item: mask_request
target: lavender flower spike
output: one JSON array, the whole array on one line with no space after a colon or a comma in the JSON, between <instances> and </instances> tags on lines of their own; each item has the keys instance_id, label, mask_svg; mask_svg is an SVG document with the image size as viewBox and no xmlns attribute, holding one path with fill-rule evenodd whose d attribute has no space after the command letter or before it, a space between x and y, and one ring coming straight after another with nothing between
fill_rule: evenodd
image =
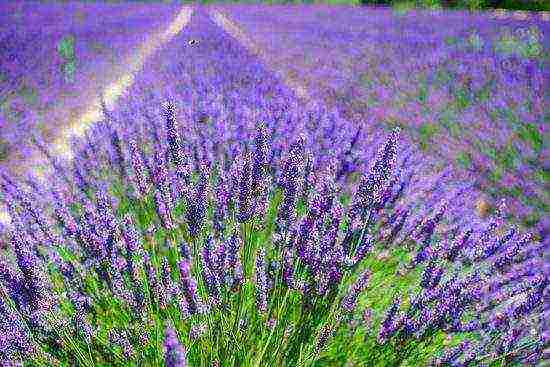
<instances>
[{"instance_id":1,"label":"lavender flower spike","mask_svg":"<svg viewBox=\"0 0 550 367\"><path fill-rule=\"evenodd\" d=\"M257 255L256 264L256 275L257 297L257 305L259 310L263 313L267 312L267 293L268 291L267 276L265 268L265 250L261 247Z\"/></svg>"},{"instance_id":2,"label":"lavender flower spike","mask_svg":"<svg viewBox=\"0 0 550 367\"><path fill-rule=\"evenodd\" d=\"M167 326L165 330L165 339L164 343L165 353L165 367L187 367L186 355L185 351L182 345L180 344L175 331L171 326Z\"/></svg>"},{"instance_id":3,"label":"lavender flower spike","mask_svg":"<svg viewBox=\"0 0 550 367\"><path fill-rule=\"evenodd\" d=\"M350 288L348 293L342 301L342 308L348 312L352 312L355 308L357 303L357 299L360 293L366 288L368 280L370 276L370 271L367 269L360 274L357 280Z\"/></svg>"}]
</instances>

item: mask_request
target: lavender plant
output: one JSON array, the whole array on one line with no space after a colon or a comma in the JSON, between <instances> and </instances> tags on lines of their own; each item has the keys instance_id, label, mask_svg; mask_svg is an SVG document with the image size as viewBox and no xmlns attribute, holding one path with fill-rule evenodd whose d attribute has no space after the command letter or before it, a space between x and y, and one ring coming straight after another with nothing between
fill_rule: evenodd
<instances>
[{"instance_id":1,"label":"lavender plant","mask_svg":"<svg viewBox=\"0 0 550 367\"><path fill-rule=\"evenodd\" d=\"M383 281L370 286L381 262L375 261L373 236L381 229L380 212L393 197L386 194L396 171L399 138L397 129L387 140L363 176L348 206L340 204L338 194L343 188L335 182L335 166L330 165L312 179L313 187L301 210L296 194L306 172L303 157L308 155L301 138L291 145L279 163L251 174L250 154L246 152L236 158L239 168L224 211L215 211L219 201L217 185L225 185L223 164L215 160L192 171L188 191L202 194L181 197L185 210L178 217L172 207L158 204L172 199L163 193L162 180L154 180L152 192L140 197L111 194L100 184L89 198L83 193L73 195L81 213L70 212L70 202L57 192L56 223L45 223L33 233L28 226L41 220L33 215L34 205L23 198L31 194L22 185L4 176L3 196L19 229L10 235L10 253L2 256L2 309L6 348L2 348L3 363L62 364L71 361L80 365L100 364L123 365L128 364L203 365L217 361L222 365L323 365L332 342L346 337L355 350L346 349L345 361L397 364L415 356L419 346L441 336L477 332L486 340L467 342L441 356L435 363L497 359L526 362L540 359L545 334L525 335L521 332L527 315L537 318L548 288L547 274L534 272L523 282L513 281L511 289L488 283L495 268L505 277L514 274L509 266L524 266L540 249L540 244L529 245L529 236L511 242L516 230L499 238L492 236L502 221L497 217L475 242L450 246L450 253L434 250L445 241L433 241L434 229L448 206L444 205L420 222L408 240L418 244L415 252L429 254L421 257L411 252L409 271L419 270L419 265L429 261L415 282L412 294L396 292L385 312L372 297L383 289L399 289ZM272 184L261 187L269 193L267 213L248 210L263 201L263 193L253 189L252 178ZM366 311L364 299L376 310L374 324L363 330L354 320ZM265 141L265 128L260 125L253 149L270 155L274 153ZM178 162L169 163L156 153L156 164L176 171ZM507 265L496 255L502 246L507 247ZM167 105L165 120L173 122L173 106ZM512 328L499 336L493 331L505 324ZM456 259L469 265L460 267L458 260L442 267L443 259ZM210 233L218 222L224 225L215 238ZM526 298L510 303L517 294L526 294ZM468 235L456 238L463 243L469 239ZM199 201L204 214L196 214ZM281 171L279 182L272 176ZM174 215L171 223L166 220L167 215ZM48 234L54 239L45 241Z\"/></svg>"},{"instance_id":2,"label":"lavender plant","mask_svg":"<svg viewBox=\"0 0 550 367\"><path fill-rule=\"evenodd\" d=\"M375 365L533 365L546 359L548 282L547 249L529 234L509 225L505 204L486 222L477 223L461 209L469 198L469 185L455 182L455 191L443 196L436 188L451 189L447 176L423 177L414 173L419 158L397 129L377 140L334 112L317 105L298 108L293 95L253 57L225 35L200 11L191 25L148 65L118 109L104 112L104 116L82 139L74 139L75 161L63 163L44 150L53 168L48 187L41 186L34 177L0 176L1 197L13 221L5 232L8 248L0 257L0 356L3 364L56 365L280 366ZM185 38L201 39L200 47L188 47ZM165 93L155 92L158 82Z\"/></svg>"},{"instance_id":3,"label":"lavender plant","mask_svg":"<svg viewBox=\"0 0 550 367\"><path fill-rule=\"evenodd\" d=\"M4 1L0 6L0 22L2 26L0 33L0 79L0 165L10 168L25 161L33 153L32 132L38 132L49 137L57 132L61 122L72 122L77 118L75 112L88 108L89 99L95 98L96 89L104 84L113 82L112 75L98 72L102 70L113 70L115 61L120 63L128 55L120 50L131 50L137 47L147 35L167 23L179 9L177 5L157 4L102 4L98 3L46 4L9 3ZM82 85L92 90L83 93ZM85 19L80 18L80 14L87 15Z\"/></svg>"}]
</instances>

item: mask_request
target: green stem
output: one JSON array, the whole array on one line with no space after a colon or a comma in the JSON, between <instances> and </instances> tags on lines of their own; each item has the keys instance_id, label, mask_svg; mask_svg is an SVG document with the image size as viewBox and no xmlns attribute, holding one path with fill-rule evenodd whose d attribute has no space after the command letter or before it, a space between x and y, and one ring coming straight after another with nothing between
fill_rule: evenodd
<instances>
[{"instance_id":1,"label":"green stem","mask_svg":"<svg viewBox=\"0 0 550 367\"><path fill-rule=\"evenodd\" d=\"M265 353L269 345L274 332L276 328L277 327L272 327L268 339L263 348L254 365L255 367L259 367L261 363L263 356ZM289 289L287 289L283 302L277 314L277 322L280 320L282 309L286 307L286 303L289 293Z\"/></svg>"}]
</instances>

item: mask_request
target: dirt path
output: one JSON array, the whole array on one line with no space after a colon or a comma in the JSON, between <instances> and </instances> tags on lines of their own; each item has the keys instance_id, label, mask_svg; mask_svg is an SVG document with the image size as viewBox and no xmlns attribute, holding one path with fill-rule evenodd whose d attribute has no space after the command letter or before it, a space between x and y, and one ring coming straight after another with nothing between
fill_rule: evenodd
<instances>
[{"instance_id":1,"label":"dirt path","mask_svg":"<svg viewBox=\"0 0 550 367\"><path fill-rule=\"evenodd\" d=\"M134 75L140 71L146 60L181 31L188 24L194 9L189 6L184 6L167 28L153 34L129 57L118 64L114 71L115 76L110 78L114 81L101 90L104 96L105 104L110 109L114 107L118 99L133 83ZM67 122L62 130L57 131L52 140L53 142L49 147L54 156L63 157L70 160L74 156L70 146L70 137L83 135L86 130L96 121L100 120L101 114L99 95L93 89L85 93L91 97L83 100L92 100L89 104L83 108L83 113L75 119ZM51 167L45 163L45 158L37 152L30 159L19 166L17 172L24 172L31 170L44 183ZM6 224L11 223L9 215L4 208L0 208L0 222Z\"/></svg>"},{"instance_id":2,"label":"dirt path","mask_svg":"<svg viewBox=\"0 0 550 367\"><path fill-rule=\"evenodd\" d=\"M103 92L106 106L109 108L113 108L118 98L132 85L135 74L140 71L146 61L149 57L180 32L189 21L193 10L189 7L184 7L178 14L174 21L170 23L167 29L152 36L140 46L136 53L122 63L125 73L119 76L116 81L104 88ZM55 139L52 147L53 153L63 155L67 158L72 158L72 153L68 144L70 136L81 136L93 123L101 118L101 114L99 97L96 97L89 107L87 111L75 121Z\"/></svg>"},{"instance_id":3,"label":"dirt path","mask_svg":"<svg viewBox=\"0 0 550 367\"><path fill-rule=\"evenodd\" d=\"M213 21L225 31L238 41L250 52L257 56L269 67L271 67L273 72L274 72L282 78L284 83L295 93L297 97L306 102L311 101L311 96L302 82L287 73L282 72L280 69L272 66L276 64L275 60L262 50L262 48L249 37L246 34L236 23L232 21L224 14L220 10L210 9L210 16Z\"/></svg>"}]
</instances>

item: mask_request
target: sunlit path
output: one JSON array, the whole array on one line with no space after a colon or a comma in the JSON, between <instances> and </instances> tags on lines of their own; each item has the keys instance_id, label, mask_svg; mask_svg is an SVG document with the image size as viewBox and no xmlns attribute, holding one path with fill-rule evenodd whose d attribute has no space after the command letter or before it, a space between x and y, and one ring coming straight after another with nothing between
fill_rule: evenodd
<instances>
[{"instance_id":1,"label":"sunlit path","mask_svg":"<svg viewBox=\"0 0 550 367\"><path fill-rule=\"evenodd\" d=\"M211 17L214 22L242 44L248 51L254 54L262 60L268 67L272 65L270 58L262 49L259 45L252 40L238 25L221 12L217 10L211 10ZM301 99L309 102L311 98L304 85L295 78L275 70L283 79L283 82Z\"/></svg>"},{"instance_id":2,"label":"sunlit path","mask_svg":"<svg viewBox=\"0 0 550 367\"><path fill-rule=\"evenodd\" d=\"M136 73L140 71L147 59L178 34L188 23L193 12L193 7L185 6L179 12L175 18L166 29L152 35L141 45L135 53L121 63L123 72L115 78L115 82L108 85L101 91L103 95L106 107L110 109L114 107L118 99L132 84ZM69 160L73 158L73 153L70 146L70 137L81 137L93 123L101 119L100 95L98 95L89 105L85 112L76 119L68 123L64 129L58 132L49 148L53 156L61 157ZM30 169L40 180L45 180L48 172L51 168L48 164L44 164L45 158L37 152L20 170ZM10 220L9 214L4 210L0 210L0 222L8 224Z\"/></svg>"},{"instance_id":3,"label":"sunlit path","mask_svg":"<svg viewBox=\"0 0 550 367\"><path fill-rule=\"evenodd\" d=\"M132 85L135 73L139 72L147 59L156 51L178 34L189 21L193 11L191 7L184 7L165 31L154 35L144 43L140 47L136 53L122 63L126 68L127 72L119 77L115 82L107 86L103 91L106 107L111 108L115 105L118 98ZM69 138L73 136L82 136L92 123L100 119L101 115L100 103L99 96L90 106L88 111L71 124L55 141L52 148L54 154L59 154L72 159L72 154L69 144Z\"/></svg>"}]
</instances>

